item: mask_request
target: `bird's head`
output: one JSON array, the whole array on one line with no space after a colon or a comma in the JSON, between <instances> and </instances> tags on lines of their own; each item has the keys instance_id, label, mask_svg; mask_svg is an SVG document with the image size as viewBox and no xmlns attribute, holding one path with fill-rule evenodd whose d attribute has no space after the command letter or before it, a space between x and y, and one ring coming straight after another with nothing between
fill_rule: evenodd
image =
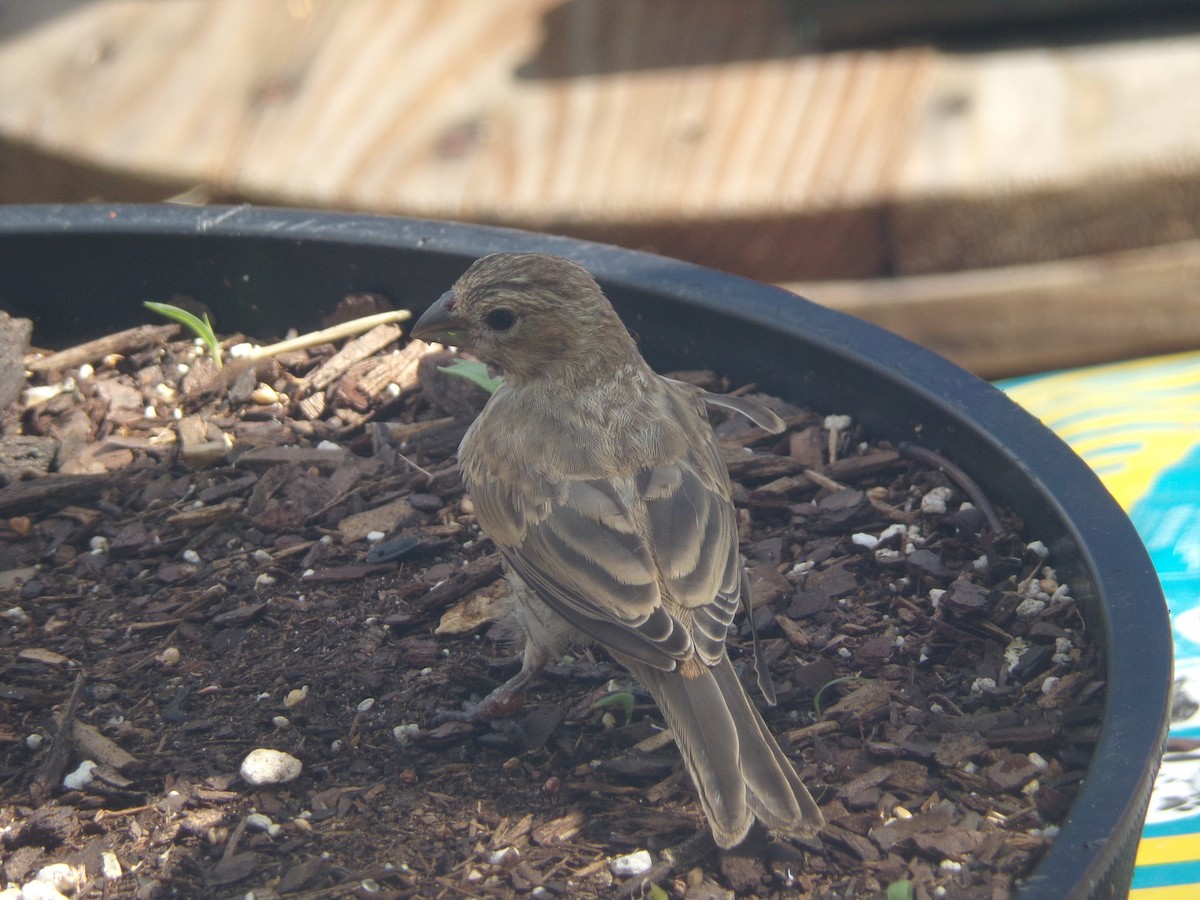
<instances>
[{"instance_id":1,"label":"bird's head","mask_svg":"<svg viewBox=\"0 0 1200 900\"><path fill-rule=\"evenodd\" d=\"M478 259L433 306L422 315L411 330L414 338L434 340L470 349L499 368L513 384L540 378L566 378L597 366L626 361L630 354L639 359L634 343L592 276L580 265L560 257L535 253L498 253Z\"/></svg>"}]
</instances>

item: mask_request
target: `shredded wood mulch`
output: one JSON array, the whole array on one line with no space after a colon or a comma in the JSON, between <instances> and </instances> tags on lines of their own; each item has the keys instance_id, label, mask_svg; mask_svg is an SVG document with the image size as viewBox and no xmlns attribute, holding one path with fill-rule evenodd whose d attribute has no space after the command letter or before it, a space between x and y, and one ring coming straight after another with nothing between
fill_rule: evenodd
<instances>
[{"instance_id":1,"label":"shredded wood mulch","mask_svg":"<svg viewBox=\"0 0 1200 900\"><path fill-rule=\"evenodd\" d=\"M758 834L740 851L719 854L709 841L693 790L650 698L598 649L559 662L509 717L482 724L446 716L477 701L517 669L499 557L477 528L453 458L457 442L487 394L438 368L454 357L384 324L350 340L214 362L174 326L144 327L54 355L27 354L0 425L0 888L58 877L61 892L79 897L795 896L838 897L908 896L1000 899L1019 890L1067 812L1096 738L1105 684L1077 607L1039 542L939 457L873 440L850 419L768 401L789 422L787 434L770 437L738 417L716 422L735 487L759 628L780 701L764 715L824 810L829 826L809 841ZM241 769L256 747L283 751L303 765L297 778L276 784ZM745 675L751 664L749 631L740 619L729 652ZM713 390L729 389L717 375L674 373Z\"/></svg>"}]
</instances>

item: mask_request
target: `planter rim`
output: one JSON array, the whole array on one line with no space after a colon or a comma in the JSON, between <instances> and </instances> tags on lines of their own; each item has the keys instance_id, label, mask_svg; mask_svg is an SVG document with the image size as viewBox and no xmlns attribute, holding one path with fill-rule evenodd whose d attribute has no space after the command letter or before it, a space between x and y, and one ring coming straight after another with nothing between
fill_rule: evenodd
<instances>
[{"instance_id":1,"label":"planter rim","mask_svg":"<svg viewBox=\"0 0 1200 900\"><path fill-rule=\"evenodd\" d=\"M972 435L1006 456L1041 490L1074 538L1093 580L1107 636L1105 714L1092 762L1066 822L1031 877L1022 885L1022 898L1086 896L1101 885L1128 836L1123 831L1140 826L1155 771L1155 754L1161 751L1169 721L1172 643L1165 602L1151 560L1128 518L1093 473L1059 438L998 390L932 352L859 319L818 306L783 289L650 254L572 239L481 225L265 207L199 207L121 204L0 206L0 307L5 303L6 241L13 238L80 236L163 236L212 242L244 239L405 249L468 260L488 252L533 250L571 257L588 268L605 287L668 297L810 342L821 342L830 352L887 382L901 381L921 401L949 416L966 419ZM1135 733L1108 713L1112 710L1139 711L1142 727ZM1113 786L1127 805L1114 813L1108 805Z\"/></svg>"}]
</instances>

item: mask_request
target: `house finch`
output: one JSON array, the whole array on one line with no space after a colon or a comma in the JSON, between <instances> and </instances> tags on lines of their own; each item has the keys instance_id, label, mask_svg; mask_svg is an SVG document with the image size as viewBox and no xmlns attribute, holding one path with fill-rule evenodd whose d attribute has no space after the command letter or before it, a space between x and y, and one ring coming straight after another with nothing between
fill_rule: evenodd
<instances>
[{"instance_id":1,"label":"house finch","mask_svg":"<svg viewBox=\"0 0 1200 900\"><path fill-rule=\"evenodd\" d=\"M488 698L495 704L527 685L569 642L589 639L600 643L642 683L659 705L693 780L717 844L729 848L743 841L755 819L788 835L811 833L823 825L821 813L744 690L726 653L725 638L739 603L748 603L748 587L739 547L730 483L705 412L705 402L736 409L773 432L784 428L776 414L744 398L718 396L653 373L592 276L576 263L549 255L502 253L481 258L416 322L412 335L468 347L500 369L505 379L461 441L459 460L480 527L494 541L506 565L526 632L522 671Z\"/></svg>"}]
</instances>

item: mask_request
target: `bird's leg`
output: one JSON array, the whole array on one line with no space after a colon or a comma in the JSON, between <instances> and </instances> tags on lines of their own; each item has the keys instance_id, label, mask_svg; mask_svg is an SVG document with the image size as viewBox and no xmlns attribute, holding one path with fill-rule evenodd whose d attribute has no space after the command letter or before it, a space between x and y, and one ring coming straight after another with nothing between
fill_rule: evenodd
<instances>
[{"instance_id":1,"label":"bird's leg","mask_svg":"<svg viewBox=\"0 0 1200 900\"><path fill-rule=\"evenodd\" d=\"M526 638L521 669L518 673L496 688L478 704L471 704L463 711L444 711L437 717L439 721L466 721L473 722L488 721L509 715L522 705L524 689L539 677L552 658L552 654L538 643Z\"/></svg>"},{"instance_id":2,"label":"bird's leg","mask_svg":"<svg viewBox=\"0 0 1200 900\"><path fill-rule=\"evenodd\" d=\"M514 712L523 702L523 690L538 678L551 660L551 654L533 641L527 639L523 655L522 667L518 673L491 692L478 706L479 716L484 719L498 718Z\"/></svg>"}]
</instances>

